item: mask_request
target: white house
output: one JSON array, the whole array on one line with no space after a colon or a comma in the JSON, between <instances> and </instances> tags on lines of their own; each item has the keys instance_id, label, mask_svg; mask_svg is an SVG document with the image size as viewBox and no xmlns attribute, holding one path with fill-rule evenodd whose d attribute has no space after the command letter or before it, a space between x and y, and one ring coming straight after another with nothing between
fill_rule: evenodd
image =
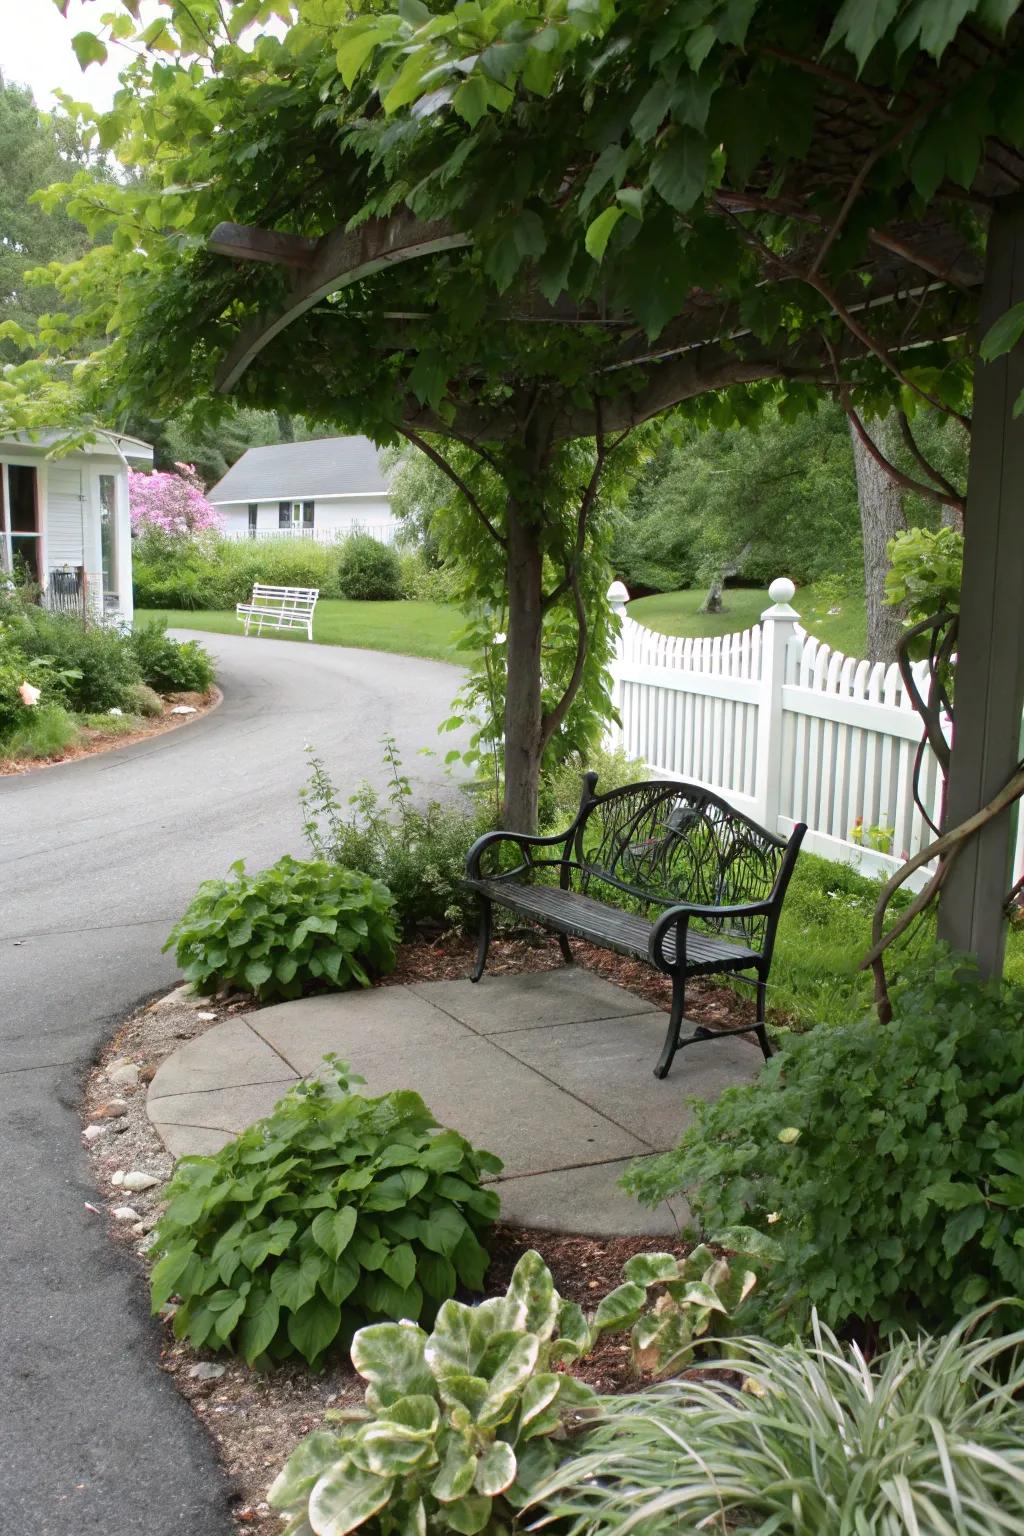
<instances>
[{"instance_id":1,"label":"white house","mask_svg":"<svg viewBox=\"0 0 1024 1536\"><path fill-rule=\"evenodd\" d=\"M291 534L328 540L342 537L358 528L390 544L399 526L391 511L388 482L380 468L377 448L367 437L355 436L286 443L248 449L208 493L208 499L222 516L227 536L262 538Z\"/></svg>"},{"instance_id":2,"label":"white house","mask_svg":"<svg viewBox=\"0 0 1024 1536\"><path fill-rule=\"evenodd\" d=\"M109 431L96 433L96 441L59 456L47 456L62 434L54 432L0 439L0 569L8 571L21 566L41 589L45 604L131 620L133 612L131 530L128 493L128 470L152 468L153 450L147 443Z\"/></svg>"}]
</instances>

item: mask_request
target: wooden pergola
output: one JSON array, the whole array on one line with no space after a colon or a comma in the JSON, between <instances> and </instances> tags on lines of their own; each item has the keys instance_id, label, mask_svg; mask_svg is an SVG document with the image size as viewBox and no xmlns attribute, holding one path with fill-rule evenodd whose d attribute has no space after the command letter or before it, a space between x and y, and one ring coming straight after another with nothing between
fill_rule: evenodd
<instances>
[{"instance_id":1,"label":"wooden pergola","mask_svg":"<svg viewBox=\"0 0 1024 1536\"><path fill-rule=\"evenodd\" d=\"M976 326L979 335L1024 295L1024 160L1005 144L989 139L970 190L954 188L915 218L904 201L899 217L867 233L867 256L845 284L832 290L823 276L823 260L871 167L892 103L858 80L835 76L822 90L816 135L805 158L783 185L771 184L770 168L758 168L746 188L719 191L708 206L733 224L746 210L776 211L807 231L783 260L765 248L759 253L762 282L808 284L845 325L839 348L815 338L762 344L741 322L735 305L712 292L695 292L652 344L626 314L560 300L552 306L521 289L513 317L604 328L604 374L642 363L644 382L603 407L603 427L609 431L643 421L687 398L758 379L789 378L835 387L844 363L869 356L892 364L928 342ZM1014 404L1024 386L1024 351L1020 347L994 362L976 365L956 687L956 725L950 764L946 824L954 827L990 802L1023 758L1021 727L1024 698L1024 418L1014 418ZM385 286L365 283L377 274L449 256L472 243L469 233L442 223L422 223L405 210L347 233L343 227L319 238L226 223L212 233L210 251L241 264L270 263L291 273L285 298L245 326L220 366L216 387L229 393L257 360L272 358L284 332L297 326L305 337L337 335L346 318L346 290L360 284L359 309L364 324L368 291L374 294L382 330L415 323L416 314L391 314ZM1014 807L989 822L961 853L941 893L940 932L955 948L975 954L987 974L1002 969ZM514 399L508 414L459 408L447 421L410 398L403 419L409 430L498 442L518 430ZM985 39L966 35L952 50L947 68L955 81L981 68L991 51ZM947 210L955 202L988 225L985 262ZM563 438L595 435L593 411L565 408L556 429ZM816 211L826 193L841 213L829 223Z\"/></svg>"}]
</instances>

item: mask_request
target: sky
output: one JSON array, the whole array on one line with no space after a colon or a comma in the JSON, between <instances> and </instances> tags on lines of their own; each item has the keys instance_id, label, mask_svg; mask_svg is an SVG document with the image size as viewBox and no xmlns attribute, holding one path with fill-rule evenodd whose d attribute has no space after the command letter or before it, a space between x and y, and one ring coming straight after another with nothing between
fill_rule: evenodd
<instances>
[{"instance_id":1,"label":"sky","mask_svg":"<svg viewBox=\"0 0 1024 1536\"><path fill-rule=\"evenodd\" d=\"M109 107L116 89L118 73L129 56L114 46L105 64L91 64L85 72L81 71L71 45L71 38L81 30L99 31L99 17L111 8L94 0L69 0L67 20L61 14L52 0L0 0L0 72L7 81L31 86L37 105L46 110L54 107L53 89L60 88L77 100L87 101L100 108ZM154 0L148 0L142 10L155 9Z\"/></svg>"}]
</instances>

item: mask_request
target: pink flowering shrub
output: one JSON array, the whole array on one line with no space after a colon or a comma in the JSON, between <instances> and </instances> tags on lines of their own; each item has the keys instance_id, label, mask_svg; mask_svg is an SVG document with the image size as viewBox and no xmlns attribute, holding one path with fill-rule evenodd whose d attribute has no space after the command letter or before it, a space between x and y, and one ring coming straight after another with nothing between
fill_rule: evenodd
<instances>
[{"instance_id":1,"label":"pink flowering shrub","mask_svg":"<svg viewBox=\"0 0 1024 1536\"><path fill-rule=\"evenodd\" d=\"M129 503L132 528L137 535L156 533L178 538L221 531L221 520L215 509L206 499L202 484L193 465L177 464L177 473L155 471L150 473L131 471L129 475Z\"/></svg>"}]
</instances>

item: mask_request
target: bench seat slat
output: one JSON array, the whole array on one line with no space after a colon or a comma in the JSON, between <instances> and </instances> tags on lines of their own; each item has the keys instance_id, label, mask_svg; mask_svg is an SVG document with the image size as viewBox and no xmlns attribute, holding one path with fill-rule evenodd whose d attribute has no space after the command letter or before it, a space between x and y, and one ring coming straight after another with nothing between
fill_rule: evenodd
<instances>
[{"instance_id":1,"label":"bench seat slat","mask_svg":"<svg viewBox=\"0 0 1024 1536\"><path fill-rule=\"evenodd\" d=\"M566 935L590 941L628 957L645 959L649 957L649 940L654 925L641 915L623 911L581 894L554 887L503 880L470 880L465 883L483 896ZM698 932L690 928L686 942L686 968L690 975L751 968L759 958L756 952L726 938ZM675 934L670 932L665 941L665 955L670 964L675 964Z\"/></svg>"}]
</instances>

